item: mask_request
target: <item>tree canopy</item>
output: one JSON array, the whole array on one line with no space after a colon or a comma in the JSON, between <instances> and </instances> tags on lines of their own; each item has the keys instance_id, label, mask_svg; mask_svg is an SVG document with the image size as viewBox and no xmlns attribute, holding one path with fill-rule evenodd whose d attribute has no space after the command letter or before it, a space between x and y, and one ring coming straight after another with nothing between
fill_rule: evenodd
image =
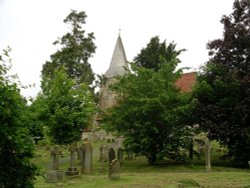
<instances>
[{"instance_id":1,"label":"tree canopy","mask_svg":"<svg viewBox=\"0 0 250 188\"><path fill-rule=\"evenodd\" d=\"M135 153L143 155L147 157L150 164L155 164L158 159L161 159L166 156L175 160L184 161L186 158L186 154L185 149L189 143L190 136L189 129L186 125L184 115L189 110L188 96L182 93L176 88L175 83L180 75L180 71L174 71L179 61L174 54L171 59L164 58L165 51L162 51L163 55L157 54L159 56L157 64L159 66L156 72L154 69L141 67L136 64L132 65L133 69L133 73L128 74L118 79L118 82L111 87L117 95L117 105L107 111L104 123L107 130L116 132L120 135L124 135L126 145L132 149ZM151 62L147 58L147 62Z\"/></svg>"},{"instance_id":2,"label":"tree canopy","mask_svg":"<svg viewBox=\"0 0 250 188\"><path fill-rule=\"evenodd\" d=\"M23 113L26 109L26 102L22 96L20 95L20 91L16 82L14 78L8 75L9 66L10 61L9 56L9 50L4 50L4 54L0 56L0 127L0 183L0 187L9 187L24 188L22 187L32 188L35 174L36 170L35 166L31 164L30 160L33 156L33 142L29 132L28 128L24 122L24 113Z\"/></svg>"},{"instance_id":3,"label":"tree canopy","mask_svg":"<svg viewBox=\"0 0 250 188\"><path fill-rule=\"evenodd\" d=\"M234 2L233 13L229 16L223 16L221 21L224 26L224 37L210 42L208 44L210 59L204 67L198 78L199 85L194 94L197 100L196 103L196 116L199 124L204 130L208 131L209 138L218 140L229 149L228 157L233 158L238 164L241 163L246 165L250 157L250 128L249 124L250 104L250 86L249 82L250 74L250 31L249 27L250 23L250 2L247 0L237 0Z\"/></svg>"},{"instance_id":4,"label":"tree canopy","mask_svg":"<svg viewBox=\"0 0 250 188\"><path fill-rule=\"evenodd\" d=\"M60 38L54 42L54 45L61 44L61 49L51 55L51 61L48 61L44 64L42 72L42 77L50 78L54 78L54 71L61 68L61 67L65 67L66 71L70 78L75 79L78 84L84 83L90 86L94 80L94 74L92 70L91 66L88 61L95 51L96 47L93 41L95 39L93 33L89 33L85 37L86 33L81 27L86 23L85 20L87 16L85 12L79 12L72 10L70 14L64 19L64 23L71 25L71 31L67 33Z\"/></svg>"},{"instance_id":5,"label":"tree canopy","mask_svg":"<svg viewBox=\"0 0 250 188\"><path fill-rule=\"evenodd\" d=\"M48 107L45 107L43 112L46 113L42 116L47 117L46 122L48 129L48 133L53 143L60 144L69 144L73 142L81 140L81 135L84 128L87 128L88 125L94 112L95 106L92 93L86 84L82 84L78 85L74 79L69 78L64 67L57 71L56 69L54 79L48 81L48 85L43 90L44 100L44 104Z\"/></svg>"},{"instance_id":6,"label":"tree canopy","mask_svg":"<svg viewBox=\"0 0 250 188\"><path fill-rule=\"evenodd\" d=\"M177 57L184 49L176 51L176 44L172 42L167 45L166 42L167 41L160 42L160 40L158 36L154 36L156 37L151 38L149 43L148 43L146 48L143 48L138 55L134 58L134 62L138 67L142 67L152 69L156 71L157 71L160 69L162 61L161 62L161 58L163 58L167 61L174 59L179 63L180 61Z\"/></svg>"}]
</instances>

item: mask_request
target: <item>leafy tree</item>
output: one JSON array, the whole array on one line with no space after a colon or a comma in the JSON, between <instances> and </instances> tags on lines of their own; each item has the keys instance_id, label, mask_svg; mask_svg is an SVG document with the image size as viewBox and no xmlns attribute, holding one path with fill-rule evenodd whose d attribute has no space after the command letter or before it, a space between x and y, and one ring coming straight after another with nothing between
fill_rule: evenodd
<instances>
[{"instance_id":1,"label":"leafy tree","mask_svg":"<svg viewBox=\"0 0 250 188\"><path fill-rule=\"evenodd\" d=\"M27 125L35 143L37 144L38 141L43 139L45 135L44 130L44 128L46 125L44 121L45 120L49 117L46 116L47 113L46 113L48 109L47 110L47 105L45 105L45 101L44 96L40 92L37 97L33 100L31 105L27 107L25 118L25 122Z\"/></svg>"},{"instance_id":2,"label":"leafy tree","mask_svg":"<svg viewBox=\"0 0 250 188\"><path fill-rule=\"evenodd\" d=\"M0 187L3 188L11 187L20 188L26 187L28 188L32 188L36 169L35 166L30 163L30 160L33 156L33 143L26 126L24 123L24 117L23 111L25 111L26 106L26 102L21 96L17 84L12 77L7 75L9 67L6 61L10 61L8 59L9 50L4 50L4 55L0 55L0 139Z\"/></svg>"},{"instance_id":3,"label":"leafy tree","mask_svg":"<svg viewBox=\"0 0 250 188\"><path fill-rule=\"evenodd\" d=\"M117 95L117 105L107 111L104 120L104 126L108 131L117 132L117 134L122 135L126 138L126 144L136 153L147 157L150 164L156 164L157 160L166 156L175 160L184 161L187 159L185 147L186 149L190 141L190 134L185 117L189 107L189 101L190 99L188 95L180 92L176 87L175 82L179 78L181 71L174 71L179 61L174 55L171 60L167 61L162 55L157 64L160 65L158 71L134 65L132 65L134 74L128 74L120 78L118 82L112 86L113 89Z\"/></svg>"},{"instance_id":4,"label":"leafy tree","mask_svg":"<svg viewBox=\"0 0 250 188\"><path fill-rule=\"evenodd\" d=\"M134 59L135 64L139 67L142 67L152 69L156 71L157 71L160 69L162 61L159 59L164 58L165 58L166 61L170 61L172 59L176 59L176 61L180 62L180 60L176 57L185 49L179 50L178 51L174 48L176 48L176 44L174 43L173 42L167 45L166 46L166 41L165 41L161 43L158 36L154 36L156 37L151 38L150 42L147 45L147 47L142 49L140 53Z\"/></svg>"},{"instance_id":5,"label":"leafy tree","mask_svg":"<svg viewBox=\"0 0 250 188\"><path fill-rule=\"evenodd\" d=\"M95 51L96 47L93 41L95 39L93 33L89 33L85 37L85 32L82 28L83 24L86 24L85 20L87 16L84 11L79 13L74 10L69 14L64 21L65 23L70 24L71 28L71 32L67 33L53 43L55 45L59 44L63 47L60 49L51 56L51 61L48 61L44 64L42 72L42 77L47 78L53 78L55 70L59 69L64 66L67 72L67 73L71 78L76 80L78 84L83 83L87 84L88 86L91 85L94 79L94 74L92 70L91 66L88 62L89 59Z\"/></svg>"},{"instance_id":6,"label":"leafy tree","mask_svg":"<svg viewBox=\"0 0 250 188\"><path fill-rule=\"evenodd\" d=\"M195 92L195 96L197 99L196 114L199 125L205 130L208 131L208 136L212 139L218 140L229 149L228 157L233 158L239 165L242 164L247 165L247 162L250 158L250 127L249 123L250 105L250 86L249 82L250 74L250 31L249 27L250 23L250 4L249 0L237 0L234 2L233 13L229 16L223 16L221 21L224 25L224 37L208 43L208 47L210 56L210 60L205 66L198 79L200 83Z\"/></svg>"},{"instance_id":7,"label":"leafy tree","mask_svg":"<svg viewBox=\"0 0 250 188\"><path fill-rule=\"evenodd\" d=\"M87 84L82 84L78 85L74 79L70 79L66 72L64 68L59 69L61 70L56 70L54 74L55 74L54 79L49 79L47 87L43 88L45 103L47 106L46 113L42 116L47 116L48 133L54 143L59 144L69 144L73 142L81 139L81 134L83 129L87 127L89 121L93 114L95 107L92 94L89 90Z\"/></svg>"}]
</instances>

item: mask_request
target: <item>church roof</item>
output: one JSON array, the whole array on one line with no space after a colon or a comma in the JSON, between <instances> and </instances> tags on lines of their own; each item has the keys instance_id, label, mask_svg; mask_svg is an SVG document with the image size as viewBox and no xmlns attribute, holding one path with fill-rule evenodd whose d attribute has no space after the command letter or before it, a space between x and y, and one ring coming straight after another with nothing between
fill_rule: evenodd
<instances>
[{"instance_id":1,"label":"church roof","mask_svg":"<svg viewBox=\"0 0 250 188\"><path fill-rule=\"evenodd\" d=\"M183 92L191 92L192 90L192 88L196 82L196 72L189 72L191 73L186 73L182 75L181 76L176 82L177 83L175 83L178 88Z\"/></svg>"},{"instance_id":2,"label":"church roof","mask_svg":"<svg viewBox=\"0 0 250 188\"><path fill-rule=\"evenodd\" d=\"M127 71L126 69L128 69L128 65L124 49L120 35L119 35L117 40L113 54L110 65L108 69L104 75L108 78L112 78L112 77L125 75Z\"/></svg>"}]
</instances>

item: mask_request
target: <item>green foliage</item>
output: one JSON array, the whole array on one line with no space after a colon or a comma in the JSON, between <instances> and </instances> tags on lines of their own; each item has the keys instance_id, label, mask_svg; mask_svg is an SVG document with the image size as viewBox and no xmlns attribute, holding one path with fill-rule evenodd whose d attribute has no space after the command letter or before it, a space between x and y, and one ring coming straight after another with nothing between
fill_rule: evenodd
<instances>
[{"instance_id":1,"label":"green foliage","mask_svg":"<svg viewBox=\"0 0 250 188\"><path fill-rule=\"evenodd\" d=\"M159 37L158 36L154 36L156 37L151 38L150 42L148 43L146 48L143 48L140 53L134 59L135 64L139 67L142 67L152 69L156 71L158 71L160 68L163 61L161 61L161 58L163 58L167 61L174 59L179 62L181 61L176 57L184 50L175 50L176 46L175 42L174 44L173 42L167 45L166 46L166 41L160 43Z\"/></svg>"},{"instance_id":2,"label":"green foliage","mask_svg":"<svg viewBox=\"0 0 250 188\"><path fill-rule=\"evenodd\" d=\"M38 141L43 139L44 137L44 129L46 125L45 126L44 120L47 118L45 113L47 109L45 108L47 107L44 103L44 97L40 92L37 97L33 100L31 105L27 107L26 113L25 118L26 116L26 122L25 122L27 125L35 143L37 144Z\"/></svg>"},{"instance_id":3,"label":"green foliage","mask_svg":"<svg viewBox=\"0 0 250 188\"><path fill-rule=\"evenodd\" d=\"M235 1L233 13L229 16L224 16L221 21L224 25L224 38L212 41L208 43L208 47L211 58L209 62L207 63L198 77L199 85L196 89L194 94L197 99L195 112L197 119L197 123L206 131L208 131L210 139L216 139L229 148L228 157L232 157L238 165L247 165L247 162L250 158L250 128L249 124L250 104L250 87L249 83L250 73L249 69L250 55L250 35L249 31L250 17L250 2L247 0L242 0L240 1Z\"/></svg>"},{"instance_id":4,"label":"green foliage","mask_svg":"<svg viewBox=\"0 0 250 188\"><path fill-rule=\"evenodd\" d=\"M179 61L174 58L168 61L161 56L159 64L161 65L158 71L141 67L134 67L134 74L128 74L121 78L120 77L117 83L112 86L117 96L117 105L108 111L104 120L106 129L110 131L114 131L126 138L126 145L133 149L134 152L146 156L150 164L155 164L157 159L161 159L166 156L173 159L181 161L185 161L187 157L185 149L190 141L190 131L187 126L185 117L189 109L189 95L181 93L175 86L175 82L179 78L181 71L174 71Z\"/></svg>"},{"instance_id":5,"label":"green foliage","mask_svg":"<svg viewBox=\"0 0 250 188\"><path fill-rule=\"evenodd\" d=\"M67 74L65 69L62 69L55 71L54 79L47 81L47 87L43 88L44 102L47 106L43 112L46 113L42 116L46 117L46 123L48 127L48 133L54 143L59 144L69 144L73 142L77 141L81 139L81 134L83 129L87 127L92 116L94 112L95 107L92 94L89 90L87 84L77 84L75 80L69 78Z\"/></svg>"},{"instance_id":6,"label":"green foliage","mask_svg":"<svg viewBox=\"0 0 250 188\"><path fill-rule=\"evenodd\" d=\"M54 71L61 68L61 67L65 67L68 75L73 79L75 79L78 84L83 83L87 84L88 86L91 85L94 79L94 74L88 61L88 60L92 55L95 51L96 47L93 41L95 39L93 33L89 33L85 37L85 32L82 28L83 24L86 24L85 20L87 16L84 12L77 12L72 10L70 14L66 17L67 18L63 21L71 26L71 32L67 33L60 38L54 42L54 45L60 44L61 48L51 56L51 61L46 62L43 67L42 74L42 78L49 78L53 79L54 75Z\"/></svg>"},{"instance_id":7,"label":"green foliage","mask_svg":"<svg viewBox=\"0 0 250 188\"><path fill-rule=\"evenodd\" d=\"M20 188L26 187L28 188L32 188L36 169L35 166L30 163L30 160L33 156L33 143L26 125L24 122L25 116L24 112L26 109L26 101L21 97L20 92L17 86L12 77L7 75L10 67L7 63L11 63L10 62L8 55L10 49L4 51L4 55L0 55L0 139L0 187L3 188L11 187Z\"/></svg>"}]
</instances>

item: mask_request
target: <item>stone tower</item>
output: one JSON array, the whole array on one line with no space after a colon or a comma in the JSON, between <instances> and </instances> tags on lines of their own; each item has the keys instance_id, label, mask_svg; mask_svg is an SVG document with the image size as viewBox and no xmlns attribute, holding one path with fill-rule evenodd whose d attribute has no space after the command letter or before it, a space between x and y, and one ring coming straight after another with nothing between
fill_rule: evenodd
<instances>
[{"instance_id":1,"label":"stone tower","mask_svg":"<svg viewBox=\"0 0 250 188\"><path fill-rule=\"evenodd\" d=\"M100 95L99 106L101 110L107 109L108 108L112 106L116 103L115 98L115 94L114 92L110 90L109 86L114 83L116 82L116 76L122 76L126 74L128 70L128 64L127 60L120 34L119 33L115 47L110 64L108 70L106 71L104 75L107 78L103 86L102 84L100 91Z\"/></svg>"}]
</instances>

